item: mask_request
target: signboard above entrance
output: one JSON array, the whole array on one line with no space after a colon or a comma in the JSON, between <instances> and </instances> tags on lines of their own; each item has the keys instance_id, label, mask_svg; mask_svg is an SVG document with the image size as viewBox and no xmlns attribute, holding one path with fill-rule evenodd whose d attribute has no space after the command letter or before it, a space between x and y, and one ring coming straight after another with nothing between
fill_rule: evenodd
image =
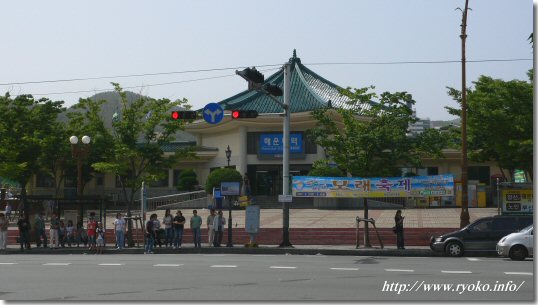
<instances>
[{"instance_id":1,"label":"signboard above entrance","mask_svg":"<svg viewBox=\"0 0 538 305\"><path fill-rule=\"evenodd\" d=\"M440 196L454 196L454 182L452 174L447 175L425 176L405 177L373 178L322 177L300 176L293 176L292 187L292 192L294 197L322 197L329 198L390 197L417 197Z\"/></svg>"},{"instance_id":2,"label":"signboard above entrance","mask_svg":"<svg viewBox=\"0 0 538 305\"><path fill-rule=\"evenodd\" d=\"M283 140L283 135L280 133L265 133L260 135L259 143L260 147L259 152L261 154L282 154L284 145ZM290 153L303 153L302 133L290 133Z\"/></svg>"}]
</instances>

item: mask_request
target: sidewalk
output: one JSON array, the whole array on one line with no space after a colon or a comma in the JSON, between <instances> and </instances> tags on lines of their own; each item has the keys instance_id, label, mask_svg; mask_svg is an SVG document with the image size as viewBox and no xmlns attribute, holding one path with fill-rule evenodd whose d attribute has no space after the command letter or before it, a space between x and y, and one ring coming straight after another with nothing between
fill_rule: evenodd
<instances>
[{"instance_id":1,"label":"sidewalk","mask_svg":"<svg viewBox=\"0 0 538 305\"><path fill-rule=\"evenodd\" d=\"M356 250L356 216L363 217L363 210L338 210L290 209L290 240L295 248L278 248L278 244L282 241L282 209L262 209L260 214L260 232L256 239L260 244L260 248L245 248L244 243L248 242L248 234L244 231L245 210L233 210L232 217L234 248L226 248L227 232L224 233L223 248L208 248L205 221L209 213L208 209L198 209L198 213L203 219L202 232L203 248L199 249L193 247L189 223L192 209L182 209L186 220L183 244L187 246L177 250L157 248L155 253L206 253L210 254L217 253L285 254L302 254L315 255L319 253L327 255L343 255L438 256L429 249L429 237L459 229L461 208L437 208L435 209L405 209L401 212L405 218L405 238L406 250L396 250L395 237L391 229L394 224L394 217L396 210L369 210L369 217L374 219L384 246L382 250L375 232L370 225L370 238L373 248L363 248L364 225L360 224L359 240L360 248ZM19 245L15 243L14 237L18 234L16 227L12 224L9 231L10 239L8 253L13 254L90 254L87 248L63 248L55 250L38 248L32 243L32 250L20 252ZM469 208L471 222L480 217L497 215L497 208ZM114 242L112 229L115 215L107 215L106 224L108 245ZM137 254L143 253L143 248L133 248L117 251L110 247L106 247L104 254L120 253ZM147 214L156 213L161 221L165 211L154 211ZM228 218L228 211L224 211L224 215Z\"/></svg>"}]
</instances>

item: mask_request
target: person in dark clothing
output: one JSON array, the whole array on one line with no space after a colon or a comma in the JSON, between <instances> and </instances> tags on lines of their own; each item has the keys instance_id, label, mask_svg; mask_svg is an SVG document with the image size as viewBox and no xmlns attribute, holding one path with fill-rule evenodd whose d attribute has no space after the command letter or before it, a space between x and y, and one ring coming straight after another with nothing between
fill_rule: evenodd
<instances>
[{"instance_id":1,"label":"person in dark clothing","mask_svg":"<svg viewBox=\"0 0 538 305\"><path fill-rule=\"evenodd\" d=\"M181 211L178 210L173 220L174 236L174 249L182 248L181 247L185 221L186 221L185 217L183 216Z\"/></svg>"},{"instance_id":2,"label":"person in dark clothing","mask_svg":"<svg viewBox=\"0 0 538 305\"><path fill-rule=\"evenodd\" d=\"M31 249L30 244L29 237L30 227L31 229L30 223L26 215L22 214L20 219L18 220L17 224L19 231L19 236L20 250L23 251L25 246L29 251Z\"/></svg>"},{"instance_id":3,"label":"person in dark clothing","mask_svg":"<svg viewBox=\"0 0 538 305\"><path fill-rule=\"evenodd\" d=\"M395 217L395 230L397 237L397 248L400 249L405 249L404 246L404 235L403 222L405 217L401 216L401 210L397 210Z\"/></svg>"}]
</instances>

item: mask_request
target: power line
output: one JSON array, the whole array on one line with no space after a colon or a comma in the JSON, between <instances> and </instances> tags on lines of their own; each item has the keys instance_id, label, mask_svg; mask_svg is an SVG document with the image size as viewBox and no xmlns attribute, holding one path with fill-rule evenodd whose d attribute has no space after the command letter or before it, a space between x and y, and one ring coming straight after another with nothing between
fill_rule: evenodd
<instances>
[{"instance_id":1,"label":"power line","mask_svg":"<svg viewBox=\"0 0 538 305\"><path fill-rule=\"evenodd\" d=\"M224 75L212 77L201 78L179 81L169 82L152 84L140 85L136 86L122 87L122 89L130 89L150 87L166 85L175 84L186 83L198 81L216 79L237 76L234 74L227 74L229 75ZM111 87L106 89L83 90L79 91L58 92L46 93L34 93L33 95L39 96L54 95L69 94L86 93L97 92L101 92L112 91ZM261 70L261 72L265 72L272 71L278 69L267 69L265 70Z\"/></svg>"},{"instance_id":2,"label":"power line","mask_svg":"<svg viewBox=\"0 0 538 305\"><path fill-rule=\"evenodd\" d=\"M71 82L93 80L107 79L120 78L126 78L148 76L168 75L177 74L182 74L193 73L208 72L228 70L234 70L243 68L245 67L230 67L226 68L217 68L209 69L189 70L182 71L162 72L153 73L133 74L128 75L106 76L93 77L81 78L64 79L50 80L30 81L18 82L4 83L0 83L0 86L18 85L31 84L52 83L65 82ZM265 67L280 66L283 64L274 64L272 65L261 65L257 67Z\"/></svg>"},{"instance_id":3,"label":"power line","mask_svg":"<svg viewBox=\"0 0 538 305\"><path fill-rule=\"evenodd\" d=\"M0 86L22 85L29 84L54 83L63 82L71 82L93 80L136 77L149 76L168 75L194 73L220 71L227 70L234 70L243 68L245 67L229 67L227 68L223 68L203 69L166 72L148 73L124 75L92 77L50 80L28 81L20 82L0 83ZM345 62L311 63L307 63L307 65L390 65L413 64L438 64L461 63L461 60L446 60L442 61L404 61L382 62ZM520 59L496 59L474 60L467 60L466 62L471 63L498 62L533 61L530 59L518 58ZM280 66L283 64L271 64L267 65L259 65L256 67L271 67Z\"/></svg>"}]
</instances>

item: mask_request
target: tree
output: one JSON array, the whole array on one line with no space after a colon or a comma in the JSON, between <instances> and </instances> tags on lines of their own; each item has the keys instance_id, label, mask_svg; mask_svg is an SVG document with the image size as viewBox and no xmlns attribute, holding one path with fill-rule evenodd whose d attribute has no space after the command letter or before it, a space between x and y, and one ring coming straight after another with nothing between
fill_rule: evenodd
<instances>
[{"instance_id":1,"label":"tree","mask_svg":"<svg viewBox=\"0 0 538 305\"><path fill-rule=\"evenodd\" d=\"M122 189L123 196L127 204L127 216L131 216L131 211L134 201L135 195L140 189L144 181L156 181L161 173L167 170L181 158L192 157L192 148L187 148L166 156L162 146L174 140L174 134L184 128L185 121L172 120L170 115L172 108L178 106L189 107L186 99L173 102L167 99L156 99L141 97L133 101L128 101L126 94L118 84L113 83L115 90L119 95L121 100L121 112L116 120L113 120L111 132L105 129L101 119L96 113L98 102L86 100L80 107L90 114L84 121L88 130L93 130L97 131L96 140L111 144L103 148L103 161L92 163L92 167L98 172L111 173L117 176ZM132 236L132 221L128 222L129 231L128 236L129 245L133 245Z\"/></svg>"},{"instance_id":2,"label":"tree","mask_svg":"<svg viewBox=\"0 0 538 305\"><path fill-rule=\"evenodd\" d=\"M512 179L515 169L524 170L529 177L533 178L533 86L532 82L533 74L531 69L528 74L529 81L514 80L506 81L485 76L480 76L474 84L474 89L468 89L468 138L470 151L468 156L473 160L478 162L489 161L495 161L501 170L503 177ZM453 88L448 88L448 94L461 104L461 92ZM462 110L446 106L450 114L460 116ZM509 176L505 174L504 170L508 170Z\"/></svg>"},{"instance_id":3,"label":"tree","mask_svg":"<svg viewBox=\"0 0 538 305\"><path fill-rule=\"evenodd\" d=\"M320 159L320 160L315 161L312 167L312 169L308 174L308 176L329 177L344 177L345 175L342 170L341 170L337 167L331 167L329 164L328 160L324 159Z\"/></svg>"},{"instance_id":4,"label":"tree","mask_svg":"<svg viewBox=\"0 0 538 305\"><path fill-rule=\"evenodd\" d=\"M378 177L401 176L400 166L415 167L420 166L422 154L439 154L441 145L428 146L421 144L422 137L412 138L407 136L408 126L417 120L412 116L412 106L415 102L410 94L406 92L399 92L393 93L385 92L380 95L378 104L371 101L378 96L373 92L369 92L370 88L353 89L349 88L340 91L349 100L343 108L324 108L313 111L313 116L317 121L316 127L308 131L307 135L312 141L321 146L338 167L346 171L347 176L362 177ZM365 226L365 245L369 247L368 227ZM364 199L364 217L368 219L368 205Z\"/></svg>"},{"instance_id":5,"label":"tree","mask_svg":"<svg viewBox=\"0 0 538 305\"><path fill-rule=\"evenodd\" d=\"M187 169L182 171L181 171L178 178L178 190L183 191L193 191L195 188L199 183L197 179L197 175L193 169Z\"/></svg>"},{"instance_id":6,"label":"tree","mask_svg":"<svg viewBox=\"0 0 538 305\"><path fill-rule=\"evenodd\" d=\"M44 160L44 154L48 153L45 148L52 139L51 137L54 133L58 114L64 110L62 101L52 101L46 98L42 98L38 100L34 99L32 95L20 95L13 99L8 92L0 98L0 150L0 176L16 181L21 185L21 194L26 214L28 211L28 206L26 203L26 186L32 176L38 173L41 169L42 164L40 161Z\"/></svg>"}]
</instances>

